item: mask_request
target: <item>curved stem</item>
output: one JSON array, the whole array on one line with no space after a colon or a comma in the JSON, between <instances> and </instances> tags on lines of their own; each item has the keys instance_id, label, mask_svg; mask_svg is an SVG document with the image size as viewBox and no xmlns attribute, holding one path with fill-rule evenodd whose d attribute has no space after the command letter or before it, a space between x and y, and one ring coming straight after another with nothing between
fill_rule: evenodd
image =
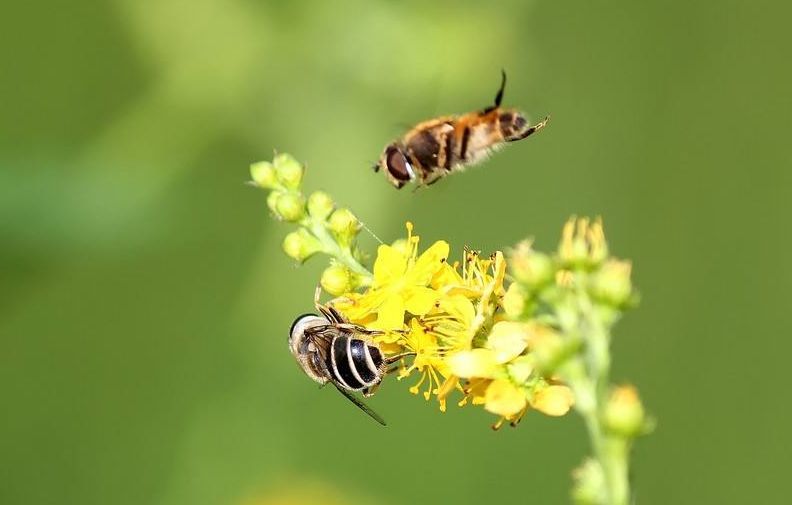
<instances>
[{"instance_id":1,"label":"curved stem","mask_svg":"<svg viewBox=\"0 0 792 505\"><path fill-rule=\"evenodd\" d=\"M362 285L369 285L374 275L355 258L348 246L343 248L328 231L322 223L308 217L303 224L320 242L324 253L329 255L335 258L346 266L353 272L360 276Z\"/></svg>"}]
</instances>

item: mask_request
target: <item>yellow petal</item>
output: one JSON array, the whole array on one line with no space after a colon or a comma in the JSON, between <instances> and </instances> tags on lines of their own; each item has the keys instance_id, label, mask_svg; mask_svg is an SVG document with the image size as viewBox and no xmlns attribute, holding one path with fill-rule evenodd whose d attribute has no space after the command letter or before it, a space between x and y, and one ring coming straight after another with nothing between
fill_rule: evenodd
<instances>
[{"instance_id":1,"label":"yellow petal","mask_svg":"<svg viewBox=\"0 0 792 505\"><path fill-rule=\"evenodd\" d=\"M364 320L368 320L369 316L376 312L387 296L387 292L380 290L369 290L365 295L358 295L354 293L348 295L333 302L333 306L339 310L345 317L351 321L359 323Z\"/></svg>"},{"instance_id":2,"label":"yellow petal","mask_svg":"<svg viewBox=\"0 0 792 505\"><path fill-rule=\"evenodd\" d=\"M461 351L448 356L447 361L452 374L457 376L467 378L477 377L482 378L491 378L495 377L499 369L494 352L488 349L474 349L467 351Z\"/></svg>"},{"instance_id":3,"label":"yellow petal","mask_svg":"<svg viewBox=\"0 0 792 505\"><path fill-rule=\"evenodd\" d=\"M501 301L501 305L508 316L512 318L519 318L524 312L526 304L526 297L520 285L516 281L510 285Z\"/></svg>"},{"instance_id":4,"label":"yellow petal","mask_svg":"<svg viewBox=\"0 0 792 505\"><path fill-rule=\"evenodd\" d=\"M430 283L431 287L439 290L445 287L459 285L463 284L463 281L457 272L455 268L450 265L445 261L442 266L434 275Z\"/></svg>"},{"instance_id":5,"label":"yellow petal","mask_svg":"<svg viewBox=\"0 0 792 505\"><path fill-rule=\"evenodd\" d=\"M378 310L378 319L370 326L374 329L387 330L402 329L404 322L404 302L401 296L396 295L387 297Z\"/></svg>"},{"instance_id":6,"label":"yellow petal","mask_svg":"<svg viewBox=\"0 0 792 505\"><path fill-rule=\"evenodd\" d=\"M551 385L536 392L531 402L531 406L537 410L549 416L562 416L567 413L574 402L574 397L570 388L563 385Z\"/></svg>"},{"instance_id":7,"label":"yellow petal","mask_svg":"<svg viewBox=\"0 0 792 505\"><path fill-rule=\"evenodd\" d=\"M517 414L525 408L527 402L525 392L521 389L515 386L508 380L499 379L492 382L487 389L485 396L485 409L491 412L508 418Z\"/></svg>"},{"instance_id":8,"label":"yellow petal","mask_svg":"<svg viewBox=\"0 0 792 505\"><path fill-rule=\"evenodd\" d=\"M407 294L405 302L405 309L415 315L424 315L432 309L438 297L438 293L430 288L422 287L410 288Z\"/></svg>"},{"instance_id":9,"label":"yellow petal","mask_svg":"<svg viewBox=\"0 0 792 505\"><path fill-rule=\"evenodd\" d=\"M495 351L495 358L498 363L505 363L519 356L525 349L527 345L529 334L529 326L524 323L505 321L501 321L494 325L488 337L486 347Z\"/></svg>"},{"instance_id":10,"label":"yellow petal","mask_svg":"<svg viewBox=\"0 0 792 505\"><path fill-rule=\"evenodd\" d=\"M485 397L486 391L492 381L489 379L474 378L469 381L465 388L465 394L472 399L472 405L480 405L485 403Z\"/></svg>"},{"instance_id":11,"label":"yellow petal","mask_svg":"<svg viewBox=\"0 0 792 505\"><path fill-rule=\"evenodd\" d=\"M380 245L377 252L377 256L373 269L374 279L373 286L378 287L400 280L404 275L407 264L407 258L396 249L387 245Z\"/></svg>"},{"instance_id":12,"label":"yellow petal","mask_svg":"<svg viewBox=\"0 0 792 505\"><path fill-rule=\"evenodd\" d=\"M466 297L462 295L455 295L445 297L440 300L440 308L447 312L460 322L467 323L472 322L475 316L475 309L472 302Z\"/></svg>"},{"instance_id":13,"label":"yellow petal","mask_svg":"<svg viewBox=\"0 0 792 505\"><path fill-rule=\"evenodd\" d=\"M503 296L504 292L503 283L505 277L506 265L502 251L496 251L493 269L494 275L493 281L495 282L494 294L498 296Z\"/></svg>"},{"instance_id":14,"label":"yellow petal","mask_svg":"<svg viewBox=\"0 0 792 505\"><path fill-rule=\"evenodd\" d=\"M515 383L522 384L526 383L533 372L535 368L535 358L531 355L523 355L510 362L507 368L510 377Z\"/></svg>"},{"instance_id":15,"label":"yellow petal","mask_svg":"<svg viewBox=\"0 0 792 505\"><path fill-rule=\"evenodd\" d=\"M418 258L415 264L408 273L408 278L405 282L414 285L424 286L428 285L435 273L439 271L447 259L449 254L449 246L447 242L443 241L437 241Z\"/></svg>"}]
</instances>

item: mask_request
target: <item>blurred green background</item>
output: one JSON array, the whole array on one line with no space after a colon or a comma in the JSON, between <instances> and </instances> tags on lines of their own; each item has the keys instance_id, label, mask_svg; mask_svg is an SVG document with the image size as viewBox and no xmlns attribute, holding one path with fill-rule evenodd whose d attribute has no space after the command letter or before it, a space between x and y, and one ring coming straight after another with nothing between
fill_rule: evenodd
<instances>
[{"instance_id":1,"label":"blurred green background","mask_svg":"<svg viewBox=\"0 0 792 505\"><path fill-rule=\"evenodd\" d=\"M614 254L633 259L643 304L617 328L614 380L636 382L660 427L636 446L633 473L639 503L782 503L789 494L784 482L792 465L792 438L787 390L790 341L790 92L792 81L788 22L792 8L779 2L508 1L504 2L259 2L252 0L89 1L6 4L0 25L0 501L4 504L225 504L317 502L316 495L338 503L566 503L572 470L589 451L580 419L528 416L517 430L489 431L490 416L480 409L451 409L443 416L399 384L386 384L371 403L391 424L384 430L329 390L319 390L300 372L284 346L293 317L309 310L322 261L297 268L279 249L288 227L270 220L263 193L244 185L249 163L286 150L309 164L307 189L323 188L352 209L386 241L402 236L404 220L413 219L421 236L492 251L533 235L540 249L554 249L563 223L570 214L602 215ZM395 191L369 169L386 142L420 119L489 105L503 67L510 73L505 102L537 118L553 115L545 131L504 151L484 165L416 193ZM307 493L315 498L289 497L294 488Z\"/></svg>"}]
</instances>

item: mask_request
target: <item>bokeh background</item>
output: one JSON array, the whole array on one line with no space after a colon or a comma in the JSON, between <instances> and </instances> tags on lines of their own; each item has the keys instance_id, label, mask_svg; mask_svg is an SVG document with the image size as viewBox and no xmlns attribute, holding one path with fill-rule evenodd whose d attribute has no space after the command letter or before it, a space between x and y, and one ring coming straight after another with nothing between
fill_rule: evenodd
<instances>
[{"instance_id":1,"label":"bokeh background","mask_svg":"<svg viewBox=\"0 0 792 505\"><path fill-rule=\"evenodd\" d=\"M402 236L404 220L414 220L422 237L492 251L533 235L540 249L554 249L563 223L570 214L603 215L614 254L633 259L643 303L616 330L614 379L635 382L660 423L655 434L637 443L633 475L639 503L786 503L792 456L789 401L791 208L789 6L779 2L587 1L420 2L416 1L259 2L252 0L73 1L5 5L0 22L0 501L4 504L234 504L339 503L388 504L566 503L572 470L589 451L580 419L529 416L517 430L489 431L490 416L480 409L454 409L443 415L398 384L386 384L371 403L391 424L384 430L329 390L319 390L298 370L284 343L292 318L309 309L323 261L297 268L279 249L288 227L269 218L263 193L244 185L249 163L286 150L309 164L307 189L323 188L352 209L386 241ZM385 143L419 119L487 106L497 88L501 67L510 73L505 103L552 121L544 132L505 150L482 167L447 179L424 192L395 191L369 169Z\"/></svg>"}]
</instances>

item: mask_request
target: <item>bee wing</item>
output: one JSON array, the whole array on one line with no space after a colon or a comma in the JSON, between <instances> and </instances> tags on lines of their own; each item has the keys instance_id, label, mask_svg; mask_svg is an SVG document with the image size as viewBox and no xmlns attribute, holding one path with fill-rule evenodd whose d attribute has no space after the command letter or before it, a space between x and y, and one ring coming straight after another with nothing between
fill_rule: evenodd
<instances>
[{"instance_id":1,"label":"bee wing","mask_svg":"<svg viewBox=\"0 0 792 505\"><path fill-rule=\"evenodd\" d=\"M323 376L329 380L341 394L376 421L383 426L387 425L383 418L350 392L345 389L342 385L338 383L332 374L328 369L326 365L326 354L328 351L328 347L322 346L317 346L317 352L314 356L314 365L323 372ZM316 338L328 338L321 332L317 332ZM332 341L332 337L330 337L329 341Z\"/></svg>"},{"instance_id":2,"label":"bee wing","mask_svg":"<svg viewBox=\"0 0 792 505\"><path fill-rule=\"evenodd\" d=\"M351 393L338 384L335 380L331 380L338 391L359 408L380 424L383 426L387 425L384 419L359 399Z\"/></svg>"}]
</instances>

